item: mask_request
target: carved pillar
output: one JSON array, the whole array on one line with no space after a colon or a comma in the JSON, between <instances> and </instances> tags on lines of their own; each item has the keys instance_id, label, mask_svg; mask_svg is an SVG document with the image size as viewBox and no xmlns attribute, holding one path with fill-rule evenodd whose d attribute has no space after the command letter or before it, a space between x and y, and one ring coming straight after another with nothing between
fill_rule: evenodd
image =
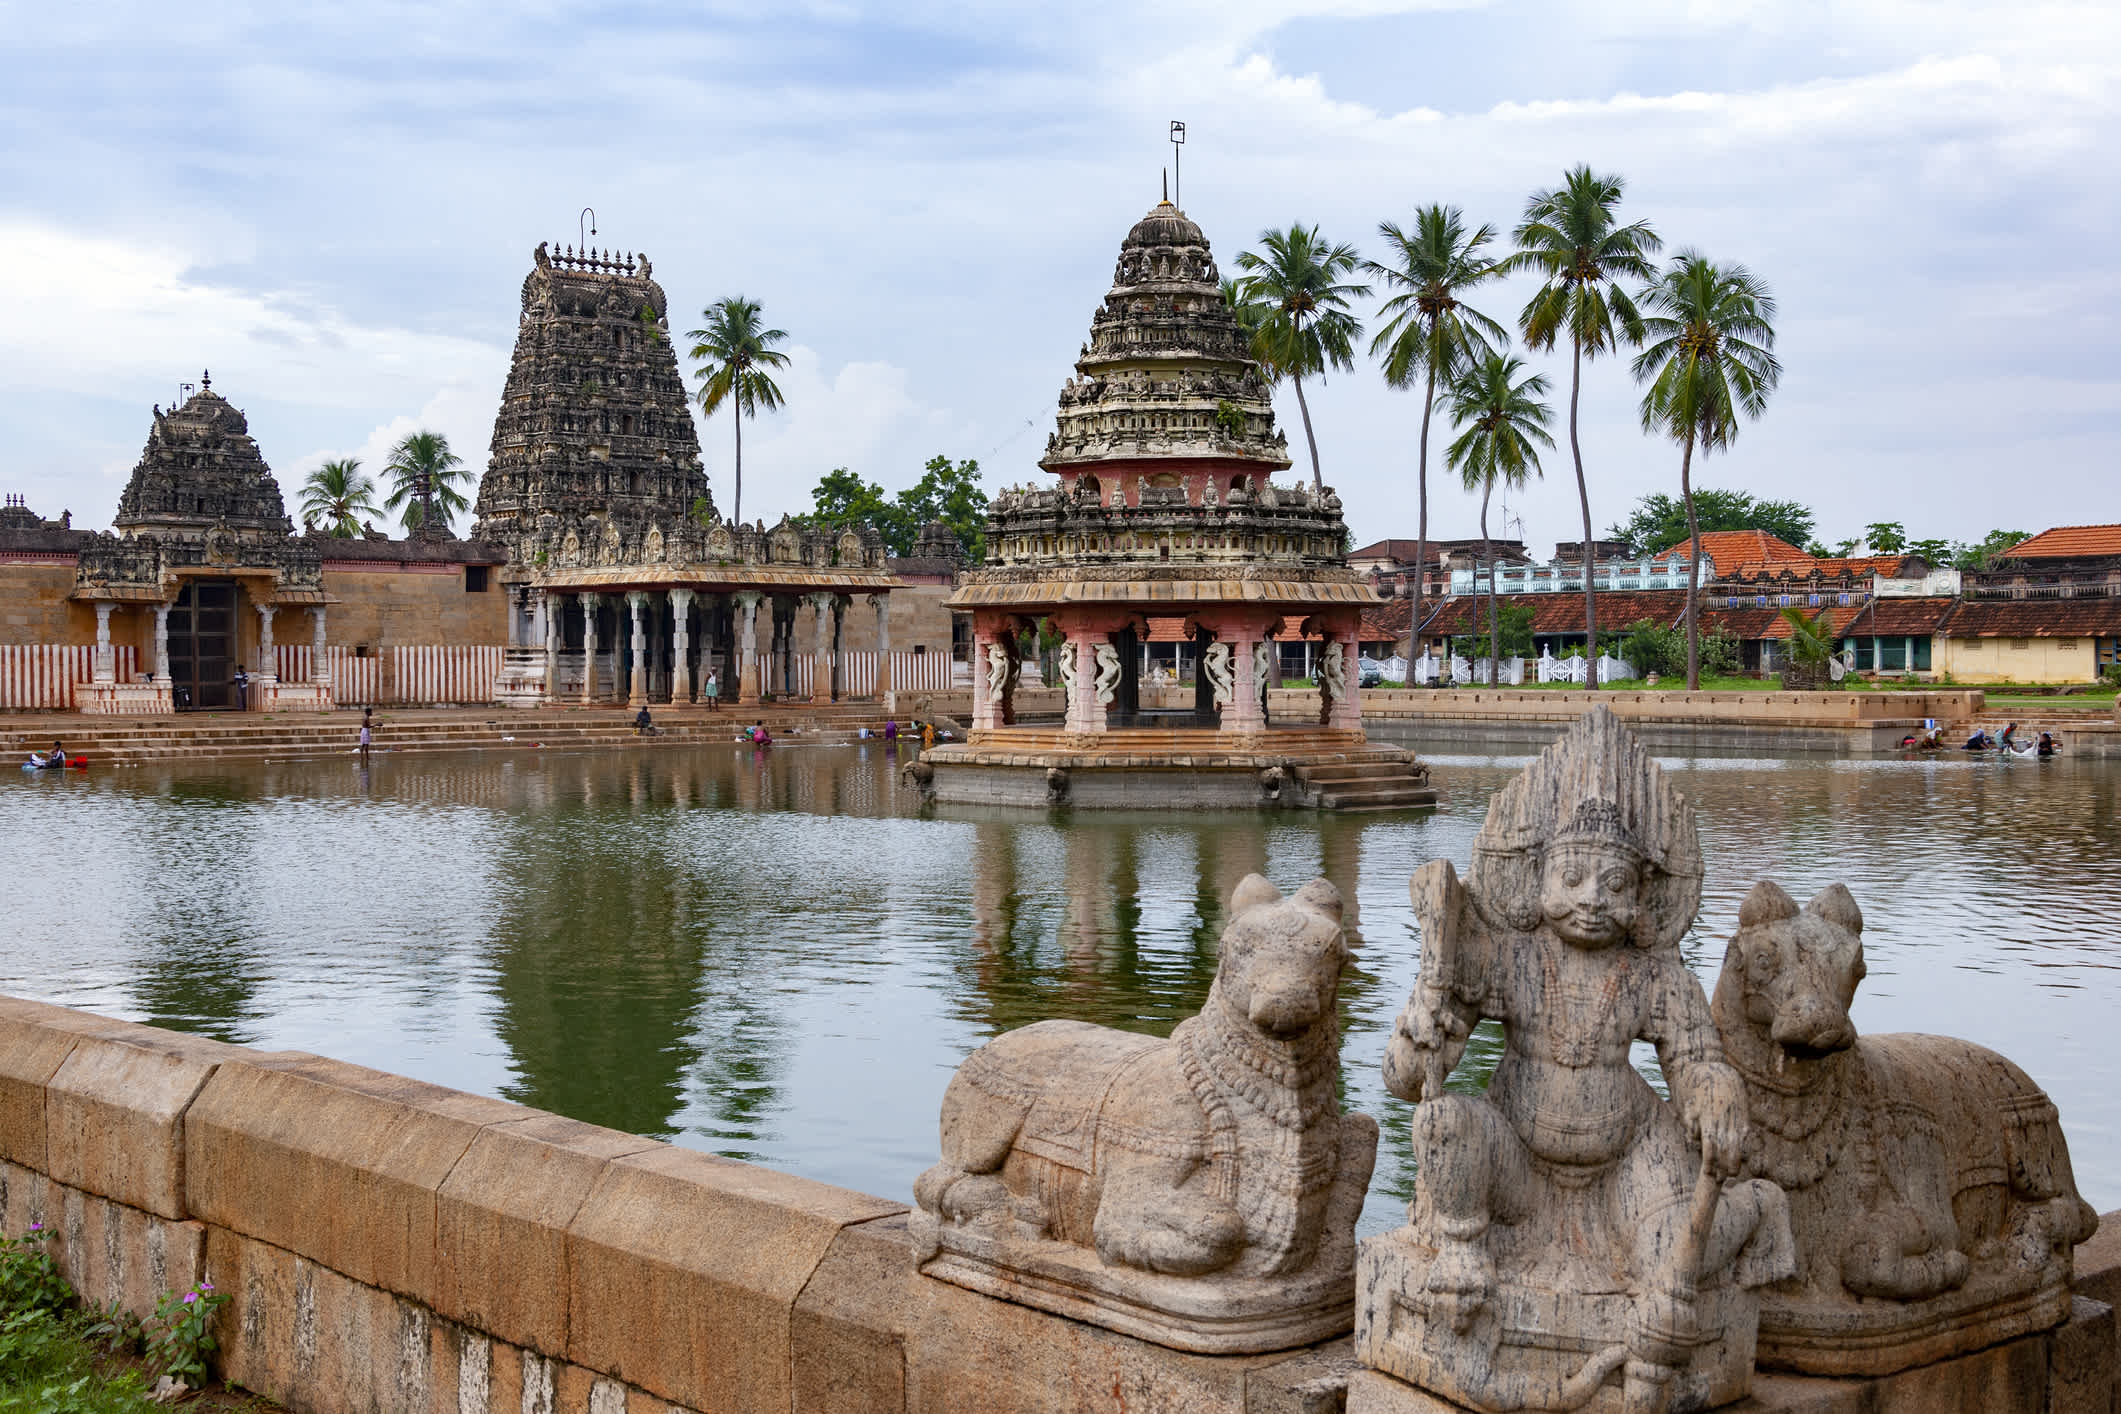
<instances>
[{"instance_id":1,"label":"carved pillar","mask_svg":"<svg viewBox=\"0 0 2121 1414\"><path fill-rule=\"evenodd\" d=\"M598 701L600 684L597 663L597 618L600 595L585 593L579 596L583 618L583 651L584 673L581 700L584 705L593 705Z\"/></svg>"},{"instance_id":2,"label":"carved pillar","mask_svg":"<svg viewBox=\"0 0 2121 1414\"><path fill-rule=\"evenodd\" d=\"M1220 731L1232 734L1254 734L1266 729L1262 706L1263 683L1259 669L1258 647L1262 640L1261 631L1250 624L1232 625L1227 635L1232 645L1231 673L1232 687L1230 702L1222 712Z\"/></svg>"},{"instance_id":3,"label":"carved pillar","mask_svg":"<svg viewBox=\"0 0 2121 1414\"><path fill-rule=\"evenodd\" d=\"M672 640L671 701L673 705L690 704L693 696L691 667L689 662L690 648L689 619L695 591L685 588L675 588L669 592L672 614Z\"/></svg>"},{"instance_id":4,"label":"carved pillar","mask_svg":"<svg viewBox=\"0 0 2121 1414\"><path fill-rule=\"evenodd\" d=\"M1096 680L1099 669L1095 649L1106 640L1104 635L1081 623L1063 626L1066 637L1062 651L1071 657L1070 671L1067 675L1066 730L1072 733L1099 734L1107 729L1105 704L1100 701L1096 689Z\"/></svg>"},{"instance_id":5,"label":"carved pillar","mask_svg":"<svg viewBox=\"0 0 2121 1414\"><path fill-rule=\"evenodd\" d=\"M646 652L646 637L642 617L648 598L646 591L628 591L625 597L630 611L631 635L631 668L628 705L637 707L646 704L648 699L648 670Z\"/></svg>"},{"instance_id":6,"label":"carved pillar","mask_svg":"<svg viewBox=\"0 0 2121 1414\"><path fill-rule=\"evenodd\" d=\"M805 596L813 611L814 627L813 677L810 699L813 704L828 704L832 697L832 630L833 624L832 603L834 596L825 592Z\"/></svg>"},{"instance_id":7,"label":"carved pillar","mask_svg":"<svg viewBox=\"0 0 2121 1414\"><path fill-rule=\"evenodd\" d=\"M328 686L331 680L327 655L327 640L326 607L319 605L309 609L312 619L312 664L311 683Z\"/></svg>"},{"instance_id":8,"label":"carved pillar","mask_svg":"<svg viewBox=\"0 0 2121 1414\"><path fill-rule=\"evenodd\" d=\"M757 647L757 615L762 595L756 591L740 591L733 596L737 606L737 622L735 628L738 643L739 705L756 705L761 699L760 674Z\"/></svg>"},{"instance_id":9,"label":"carved pillar","mask_svg":"<svg viewBox=\"0 0 2121 1414\"><path fill-rule=\"evenodd\" d=\"M269 603L256 603L255 607L259 616L260 624L258 657L260 661L257 671L251 674L253 686L277 683L276 654L273 632L273 620L276 607Z\"/></svg>"},{"instance_id":10,"label":"carved pillar","mask_svg":"<svg viewBox=\"0 0 2121 1414\"><path fill-rule=\"evenodd\" d=\"M972 651L973 709L971 729L975 731L990 729L998 725L998 696L990 690L990 664L989 647L995 642L991 622L983 622L977 615L974 620Z\"/></svg>"},{"instance_id":11,"label":"carved pillar","mask_svg":"<svg viewBox=\"0 0 2121 1414\"><path fill-rule=\"evenodd\" d=\"M97 624L92 669L93 682L106 684L115 682L115 657L110 634L110 616L116 605L110 602L99 602L94 605Z\"/></svg>"},{"instance_id":12,"label":"carved pillar","mask_svg":"<svg viewBox=\"0 0 2121 1414\"><path fill-rule=\"evenodd\" d=\"M1337 629L1326 651L1338 651L1341 656L1343 675L1343 688L1332 709L1325 725L1338 730L1362 730L1361 709L1359 624L1349 624Z\"/></svg>"},{"instance_id":13,"label":"carved pillar","mask_svg":"<svg viewBox=\"0 0 2121 1414\"><path fill-rule=\"evenodd\" d=\"M171 605L165 602L155 605L154 656L154 678L156 682L167 685L171 682L171 672L168 637L168 617Z\"/></svg>"},{"instance_id":14,"label":"carved pillar","mask_svg":"<svg viewBox=\"0 0 2121 1414\"><path fill-rule=\"evenodd\" d=\"M892 683L889 623L889 596L884 594L870 596L870 604L877 616L877 660L875 684L875 694L887 715L895 713L895 694Z\"/></svg>"},{"instance_id":15,"label":"carved pillar","mask_svg":"<svg viewBox=\"0 0 2121 1414\"><path fill-rule=\"evenodd\" d=\"M547 703L557 701L560 681L559 670L559 655L562 643L561 596L552 591L546 591L544 597L544 675L545 697Z\"/></svg>"}]
</instances>

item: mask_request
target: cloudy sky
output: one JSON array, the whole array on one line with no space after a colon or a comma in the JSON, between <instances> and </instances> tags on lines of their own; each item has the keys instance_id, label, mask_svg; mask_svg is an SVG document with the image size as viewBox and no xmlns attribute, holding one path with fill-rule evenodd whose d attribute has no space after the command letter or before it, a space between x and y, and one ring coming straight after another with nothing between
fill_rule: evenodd
<instances>
[{"instance_id":1,"label":"cloudy sky","mask_svg":"<svg viewBox=\"0 0 2121 1414\"><path fill-rule=\"evenodd\" d=\"M1767 413L1701 479L1812 503L1830 540L1892 518L1920 537L2121 518L2116 156L2121 140L2121 12L2109 3L1960 5L1899 0L1619 0L1603 4L1167 3L1035 7L667 4L56 5L0 0L0 378L0 488L102 527L161 403L202 369L242 408L288 493L325 456L359 454L373 468L403 431L431 426L482 466L533 245L574 239L581 206L596 208L601 245L651 253L682 333L709 299L744 292L793 336L787 408L746 429L746 519L802 507L818 475L840 465L897 489L935 452L980 459L990 486L1033 479L1054 403L1127 228L1156 197L1168 119L1188 122L1182 198L1227 265L1264 227L1302 220L1371 252L1377 223L1441 200L1508 231L1529 192L1581 161L1628 179L1627 215L1650 220L1669 243L1750 265L1778 295L1784 380ZM1363 367L1310 393L1325 470L1360 538L1412 534L1415 404ZM1603 363L1585 378L1584 453L1601 530L1647 490L1676 488L1678 452L1639 433L1625 369ZM1565 436L1544 480L1509 508L1535 546L1577 533ZM701 428L709 472L727 508L731 431L726 412ZM1432 535L1473 533L1475 503L1449 488L1435 495ZM1510 323L1529 289L1494 286L1485 307Z\"/></svg>"}]
</instances>

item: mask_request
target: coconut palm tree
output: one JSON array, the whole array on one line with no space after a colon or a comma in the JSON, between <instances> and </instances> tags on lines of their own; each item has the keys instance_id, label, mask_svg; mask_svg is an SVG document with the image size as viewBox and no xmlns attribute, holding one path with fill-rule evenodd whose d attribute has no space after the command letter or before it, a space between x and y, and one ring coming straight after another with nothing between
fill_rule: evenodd
<instances>
[{"instance_id":1,"label":"coconut palm tree","mask_svg":"<svg viewBox=\"0 0 2121 1414\"><path fill-rule=\"evenodd\" d=\"M760 304L740 295L722 298L704 310L705 327L688 332L687 337L695 341L689 356L698 365L694 376L702 381L696 397L704 414L710 416L726 402L734 407L735 463L732 520L741 523L741 422L747 417L755 417L760 409L771 411L783 406L783 395L766 370L787 367L789 358L775 347L789 337L784 330L763 328Z\"/></svg>"},{"instance_id":2,"label":"coconut palm tree","mask_svg":"<svg viewBox=\"0 0 2121 1414\"><path fill-rule=\"evenodd\" d=\"M385 470L392 490L383 504L385 509L398 512L408 536L425 530L447 536L453 516L469 508L469 500L458 484L470 482L471 473L451 451L445 435L424 430L407 435L392 450Z\"/></svg>"},{"instance_id":3,"label":"coconut palm tree","mask_svg":"<svg viewBox=\"0 0 2121 1414\"><path fill-rule=\"evenodd\" d=\"M1350 298L1369 294L1369 286L1345 282L1343 278L1357 269L1361 260L1353 246L1328 244L1314 227L1293 223L1287 231L1264 230L1259 238L1267 254L1246 251L1237 255L1236 266L1247 273L1240 286L1247 301L1268 305L1267 319L1254 336L1254 348L1273 376L1287 376L1295 387L1314 470L1314 488L1323 489L1318 450L1302 382L1308 376L1324 378L1330 369L1353 370L1353 342L1362 329L1348 305Z\"/></svg>"},{"instance_id":4,"label":"coconut palm tree","mask_svg":"<svg viewBox=\"0 0 2121 1414\"><path fill-rule=\"evenodd\" d=\"M1415 656L1422 620L1428 514L1426 465L1431 417L1439 378L1448 386L1460 366L1509 341L1504 326L1461 301L1465 292L1500 275L1500 262L1481 251L1496 235L1490 224L1468 233L1460 208L1434 204L1417 210L1411 233L1389 220L1378 227L1390 253L1390 264L1366 260L1361 268L1393 293L1378 309L1384 321L1370 344L1371 355L1382 358L1387 385L1402 389L1421 386L1424 396L1417 460L1418 507L1416 568L1411 605L1409 657Z\"/></svg>"},{"instance_id":5,"label":"coconut palm tree","mask_svg":"<svg viewBox=\"0 0 2121 1414\"><path fill-rule=\"evenodd\" d=\"M1638 298L1649 312L1643 319L1646 345L1631 366L1637 381L1648 385L1639 405L1643 429L1664 434L1682 446L1681 483L1688 530L1690 570L1686 606L1688 690L1699 690L1698 568L1701 543L1691 484L1691 462L1697 445L1703 454L1728 447L1738 432L1740 418L1758 418L1782 371L1773 353L1776 304L1766 285L1741 265L1719 266L1691 250L1680 252Z\"/></svg>"},{"instance_id":6,"label":"coconut palm tree","mask_svg":"<svg viewBox=\"0 0 2121 1414\"><path fill-rule=\"evenodd\" d=\"M1271 386L1279 381L1281 374L1264 362L1264 351L1259 342L1260 333L1269 318L1270 310L1264 303L1248 298L1243 281L1226 275L1219 283L1220 294L1234 315L1245 341L1248 356L1262 360L1261 371Z\"/></svg>"},{"instance_id":7,"label":"coconut palm tree","mask_svg":"<svg viewBox=\"0 0 2121 1414\"><path fill-rule=\"evenodd\" d=\"M1507 260L1508 269L1536 271L1545 281L1520 314L1520 331L1529 349L1548 351L1565 336L1572 350L1569 433L1582 517L1588 686L1596 691L1598 653L1593 530L1578 430L1582 362L1617 350L1621 341L1640 344L1640 316L1618 281L1653 279L1652 257L1663 243L1645 221L1619 226L1615 212L1626 185L1619 176L1594 174L1586 164L1567 172L1563 186L1531 196L1513 238L1518 250Z\"/></svg>"},{"instance_id":8,"label":"coconut palm tree","mask_svg":"<svg viewBox=\"0 0 2121 1414\"><path fill-rule=\"evenodd\" d=\"M360 462L356 457L326 461L310 473L301 486L300 510L304 521L318 523L336 538L352 538L360 534L360 518L377 514L374 480L359 470Z\"/></svg>"},{"instance_id":9,"label":"coconut palm tree","mask_svg":"<svg viewBox=\"0 0 2121 1414\"><path fill-rule=\"evenodd\" d=\"M1497 349L1465 364L1446 391L1445 406L1454 426L1466 429L1446 448L1446 466L1458 472L1466 489L1482 495L1480 524L1488 581L1490 640L1488 686L1499 685L1499 609L1495 587L1494 554L1488 526L1489 503L1496 486L1519 487L1542 472L1537 448L1555 445L1546 429L1553 413L1544 399L1550 387L1545 375L1525 373L1522 361Z\"/></svg>"}]
</instances>

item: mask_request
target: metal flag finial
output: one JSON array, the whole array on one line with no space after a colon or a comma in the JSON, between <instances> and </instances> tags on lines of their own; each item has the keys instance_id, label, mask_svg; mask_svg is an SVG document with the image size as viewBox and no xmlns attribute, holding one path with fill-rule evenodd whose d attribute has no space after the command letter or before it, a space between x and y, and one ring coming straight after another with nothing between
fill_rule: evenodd
<instances>
[{"instance_id":1,"label":"metal flag finial","mask_svg":"<svg viewBox=\"0 0 2121 1414\"><path fill-rule=\"evenodd\" d=\"M202 370L201 389L210 389L211 385L210 374L210 370Z\"/></svg>"},{"instance_id":2,"label":"metal flag finial","mask_svg":"<svg viewBox=\"0 0 2121 1414\"><path fill-rule=\"evenodd\" d=\"M1186 126L1183 121L1172 120L1169 125L1169 139L1174 149L1174 156L1172 172L1172 189L1175 194L1181 192L1179 150L1186 141ZM1182 196L1174 203L1182 207Z\"/></svg>"},{"instance_id":3,"label":"metal flag finial","mask_svg":"<svg viewBox=\"0 0 2121 1414\"><path fill-rule=\"evenodd\" d=\"M597 234L596 225L596 215L592 207L584 207L578 218L578 238L581 247L586 253L587 247L587 236Z\"/></svg>"}]
</instances>

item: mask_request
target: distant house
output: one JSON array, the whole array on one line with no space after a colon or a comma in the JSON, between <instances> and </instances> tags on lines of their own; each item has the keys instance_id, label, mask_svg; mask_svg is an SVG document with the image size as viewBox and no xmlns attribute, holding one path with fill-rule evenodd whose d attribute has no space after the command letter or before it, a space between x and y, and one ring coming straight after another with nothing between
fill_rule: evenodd
<instances>
[{"instance_id":1,"label":"distant house","mask_svg":"<svg viewBox=\"0 0 2121 1414\"><path fill-rule=\"evenodd\" d=\"M1948 623L1949 655L1944 669L1961 681L2087 681L2121 662L2121 523L2053 527L2001 553L1987 570L1965 573L1959 603Z\"/></svg>"},{"instance_id":2,"label":"distant house","mask_svg":"<svg viewBox=\"0 0 2121 1414\"><path fill-rule=\"evenodd\" d=\"M1393 538L1370 543L1349 553L1348 566L1365 574L1386 598L1411 596L1417 543L1414 539ZM1423 579L1423 596L1434 597L1449 593L1450 577L1454 569L1476 563L1482 552L1482 542L1477 539L1438 539L1426 541L1427 572ZM1521 539L1497 539L1493 541L1498 563L1522 564L1530 561Z\"/></svg>"}]
</instances>

